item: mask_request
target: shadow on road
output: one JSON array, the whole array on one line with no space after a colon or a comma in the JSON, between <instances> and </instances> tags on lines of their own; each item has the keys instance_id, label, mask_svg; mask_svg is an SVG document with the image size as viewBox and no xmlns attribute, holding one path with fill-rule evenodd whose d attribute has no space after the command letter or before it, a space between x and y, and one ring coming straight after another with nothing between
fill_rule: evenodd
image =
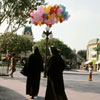
<instances>
[{"instance_id":1,"label":"shadow on road","mask_svg":"<svg viewBox=\"0 0 100 100\"><path fill-rule=\"evenodd\" d=\"M20 94L8 88L7 88L0 86L0 100L27 100L27 98L26 98ZM42 99L41 98L41 100L42 100Z\"/></svg>"},{"instance_id":2,"label":"shadow on road","mask_svg":"<svg viewBox=\"0 0 100 100\"><path fill-rule=\"evenodd\" d=\"M39 96L38 96L36 100L44 100L44 98Z\"/></svg>"}]
</instances>

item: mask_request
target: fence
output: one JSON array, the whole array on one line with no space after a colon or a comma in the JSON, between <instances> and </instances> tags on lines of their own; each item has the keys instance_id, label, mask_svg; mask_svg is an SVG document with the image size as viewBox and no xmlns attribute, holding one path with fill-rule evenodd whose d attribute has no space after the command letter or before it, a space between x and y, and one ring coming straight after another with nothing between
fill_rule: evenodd
<instances>
[{"instance_id":1,"label":"fence","mask_svg":"<svg viewBox=\"0 0 100 100\"><path fill-rule=\"evenodd\" d=\"M9 67L7 62L4 62L0 61L0 75L8 75Z\"/></svg>"}]
</instances>

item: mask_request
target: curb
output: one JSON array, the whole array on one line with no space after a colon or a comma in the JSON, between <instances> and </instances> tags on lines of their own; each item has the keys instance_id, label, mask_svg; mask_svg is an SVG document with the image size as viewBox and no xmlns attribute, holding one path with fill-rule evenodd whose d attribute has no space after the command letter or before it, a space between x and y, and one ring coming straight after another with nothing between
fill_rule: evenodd
<instances>
[{"instance_id":1,"label":"curb","mask_svg":"<svg viewBox=\"0 0 100 100\"><path fill-rule=\"evenodd\" d=\"M10 76L7 74L0 74L0 76Z\"/></svg>"},{"instance_id":2,"label":"curb","mask_svg":"<svg viewBox=\"0 0 100 100\"><path fill-rule=\"evenodd\" d=\"M63 74L67 74L78 75L89 75L89 72L82 72L76 71L78 72L72 71L73 72L69 71L64 71ZM93 72L92 75L99 75L99 73L97 73Z\"/></svg>"}]
</instances>

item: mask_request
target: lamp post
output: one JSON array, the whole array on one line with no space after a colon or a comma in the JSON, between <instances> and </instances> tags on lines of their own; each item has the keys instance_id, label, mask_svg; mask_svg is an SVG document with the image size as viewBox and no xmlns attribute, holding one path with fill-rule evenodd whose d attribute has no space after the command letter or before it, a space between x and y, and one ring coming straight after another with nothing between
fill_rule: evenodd
<instances>
[{"instance_id":1,"label":"lamp post","mask_svg":"<svg viewBox=\"0 0 100 100\"><path fill-rule=\"evenodd\" d=\"M97 38L97 54L96 58L97 56L97 62L98 60L98 44L99 38Z\"/></svg>"},{"instance_id":2,"label":"lamp post","mask_svg":"<svg viewBox=\"0 0 100 100\"><path fill-rule=\"evenodd\" d=\"M46 39L46 45L45 43L46 48L45 53L45 62L44 73L44 77L46 77L47 73L47 61L48 57L47 59L48 53L48 39L51 38L52 38L52 31L50 31L50 27L48 25L46 28L46 31L43 31L42 37Z\"/></svg>"}]
</instances>

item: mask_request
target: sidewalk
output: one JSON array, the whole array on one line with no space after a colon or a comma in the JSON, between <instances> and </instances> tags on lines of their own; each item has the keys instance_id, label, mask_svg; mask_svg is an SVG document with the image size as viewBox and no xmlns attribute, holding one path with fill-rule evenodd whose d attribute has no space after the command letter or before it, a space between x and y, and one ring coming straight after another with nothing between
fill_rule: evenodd
<instances>
[{"instance_id":1,"label":"sidewalk","mask_svg":"<svg viewBox=\"0 0 100 100\"><path fill-rule=\"evenodd\" d=\"M26 82L26 77L25 77L19 73L19 71L17 71L16 73L15 71L14 77L13 79L8 76L0 76L0 100L30 100L32 99L28 99L31 97L25 94ZM89 93L78 92L70 89L67 89L65 90L67 95L69 99L70 100L100 100L100 95L95 93L91 93L87 92ZM46 84L47 80L46 78L42 78L41 81L40 89L39 94L36 100L44 100L45 92L46 88ZM78 74L78 71L77 73L75 72L69 71L65 71L64 74L70 74L68 73L73 74ZM82 74L86 72L80 72ZM88 99L85 99L86 96ZM44 81L45 83L45 84L43 83Z\"/></svg>"},{"instance_id":2,"label":"sidewalk","mask_svg":"<svg viewBox=\"0 0 100 100\"><path fill-rule=\"evenodd\" d=\"M85 70L80 70L74 69L70 71L65 71L62 73L67 74L81 75L88 75L89 73L89 72ZM100 72L93 71L92 73L93 75L97 75L100 74Z\"/></svg>"}]
</instances>

